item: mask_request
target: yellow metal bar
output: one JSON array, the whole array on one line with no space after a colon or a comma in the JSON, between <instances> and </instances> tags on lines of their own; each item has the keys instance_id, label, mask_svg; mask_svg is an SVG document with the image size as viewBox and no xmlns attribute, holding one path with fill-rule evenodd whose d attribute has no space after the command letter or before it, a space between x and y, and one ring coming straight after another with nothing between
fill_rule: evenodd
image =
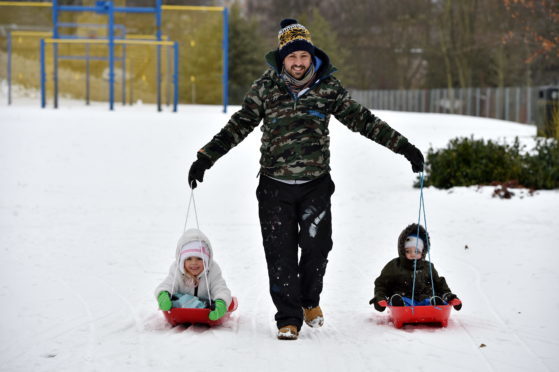
<instances>
[{"instance_id":1,"label":"yellow metal bar","mask_svg":"<svg viewBox=\"0 0 559 372\"><path fill-rule=\"evenodd\" d=\"M56 39L48 38L50 39L45 39L45 43L52 44L109 44L108 40L100 39ZM115 44L136 45L148 45L173 46L174 42L170 41L144 40L122 40L118 39L113 41Z\"/></svg>"},{"instance_id":2,"label":"yellow metal bar","mask_svg":"<svg viewBox=\"0 0 559 372\"><path fill-rule=\"evenodd\" d=\"M157 36L153 35L134 34L127 34L126 37L126 39L138 39L151 40L155 40ZM162 39L165 40L169 40L169 36L167 35L162 35Z\"/></svg>"},{"instance_id":3,"label":"yellow metal bar","mask_svg":"<svg viewBox=\"0 0 559 372\"><path fill-rule=\"evenodd\" d=\"M225 7L213 6L192 6L172 5L163 5L161 10L172 10L193 11L223 11Z\"/></svg>"},{"instance_id":4,"label":"yellow metal bar","mask_svg":"<svg viewBox=\"0 0 559 372\"><path fill-rule=\"evenodd\" d=\"M170 5L163 5L161 10L172 10L195 11L223 11L225 7L213 6L192 6ZM20 6L31 7L35 6L42 7L52 7L52 3L48 2L26 2L4 1L0 1L0 6Z\"/></svg>"},{"instance_id":5,"label":"yellow metal bar","mask_svg":"<svg viewBox=\"0 0 559 372\"><path fill-rule=\"evenodd\" d=\"M108 44L108 40L96 39L54 39L50 38L48 39L44 39L45 43L54 44L72 44L76 43L76 44L80 43L87 44Z\"/></svg>"},{"instance_id":6,"label":"yellow metal bar","mask_svg":"<svg viewBox=\"0 0 559 372\"><path fill-rule=\"evenodd\" d=\"M47 31L28 31L23 30L19 31L11 31L12 36L40 36L51 37L53 32ZM136 40L138 39L151 41L152 40L156 41L156 37L157 36L153 35L131 34L130 35L126 35L126 39ZM169 40L169 35L163 35L162 38L164 40ZM83 40L82 38L78 40Z\"/></svg>"},{"instance_id":7,"label":"yellow metal bar","mask_svg":"<svg viewBox=\"0 0 559 372\"><path fill-rule=\"evenodd\" d=\"M36 6L37 7L52 7L52 3L48 2L25 2L5 1L0 1L0 6L15 6L32 7Z\"/></svg>"},{"instance_id":8,"label":"yellow metal bar","mask_svg":"<svg viewBox=\"0 0 559 372\"><path fill-rule=\"evenodd\" d=\"M173 46L175 42L169 41L159 41L153 40L155 41L147 40L115 40L115 44L138 45L152 45L169 46Z\"/></svg>"},{"instance_id":9,"label":"yellow metal bar","mask_svg":"<svg viewBox=\"0 0 559 372\"><path fill-rule=\"evenodd\" d=\"M149 39L147 40L155 39L156 37L155 35L141 34L127 34L126 37L126 39Z\"/></svg>"},{"instance_id":10,"label":"yellow metal bar","mask_svg":"<svg viewBox=\"0 0 559 372\"><path fill-rule=\"evenodd\" d=\"M11 34L13 36L37 36L50 37L52 36L52 32L46 31L12 31Z\"/></svg>"},{"instance_id":11,"label":"yellow metal bar","mask_svg":"<svg viewBox=\"0 0 559 372\"><path fill-rule=\"evenodd\" d=\"M161 10L172 10L195 11L223 11L225 7L215 6L192 6L170 5L163 5ZM16 6L31 7L35 6L42 7L52 7L52 3L48 2L26 2L4 1L0 1L0 6Z\"/></svg>"}]
</instances>

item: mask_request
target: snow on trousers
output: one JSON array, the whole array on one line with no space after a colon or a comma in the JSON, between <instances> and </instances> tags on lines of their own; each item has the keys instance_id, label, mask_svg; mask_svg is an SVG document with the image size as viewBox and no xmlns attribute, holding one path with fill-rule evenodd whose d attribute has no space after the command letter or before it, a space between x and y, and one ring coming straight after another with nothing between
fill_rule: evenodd
<instances>
[{"instance_id":1,"label":"snow on trousers","mask_svg":"<svg viewBox=\"0 0 559 372\"><path fill-rule=\"evenodd\" d=\"M275 317L278 328L288 325L293 325L300 329L303 322L303 309L318 306L323 285L323 279L328 261L327 256L332 247L331 198L335 187L330 175L326 174L312 181L303 184L293 185L274 180L265 176L260 177L259 185L256 192L259 204L259 214L265 254L267 262L271 297L277 309ZM301 257L298 261L298 247L301 247Z\"/></svg>"}]
</instances>

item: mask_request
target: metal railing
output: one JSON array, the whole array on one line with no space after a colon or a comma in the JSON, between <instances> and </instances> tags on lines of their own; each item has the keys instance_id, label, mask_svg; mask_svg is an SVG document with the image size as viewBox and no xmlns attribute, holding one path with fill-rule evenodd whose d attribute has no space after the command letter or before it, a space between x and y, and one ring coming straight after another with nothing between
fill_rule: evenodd
<instances>
[{"instance_id":1,"label":"metal railing","mask_svg":"<svg viewBox=\"0 0 559 372\"><path fill-rule=\"evenodd\" d=\"M354 100L371 109L401 111L457 114L492 118L529 124L535 124L536 107L539 87L506 87L504 88L468 88L409 90L364 90L348 89Z\"/></svg>"}]
</instances>

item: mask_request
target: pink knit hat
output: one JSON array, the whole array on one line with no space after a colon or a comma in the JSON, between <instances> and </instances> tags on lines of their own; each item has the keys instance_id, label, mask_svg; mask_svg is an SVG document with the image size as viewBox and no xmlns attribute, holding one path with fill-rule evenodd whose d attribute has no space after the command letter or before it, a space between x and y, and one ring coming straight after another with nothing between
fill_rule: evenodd
<instances>
[{"instance_id":1,"label":"pink knit hat","mask_svg":"<svg viewBox=\"0 0 559 372\"><path fill-rule=\"evenodd\" d=\"M182 246L179 255L179 267L180 271L184 274L184 262L187 258L192 257L198 257L204 261L204 268L208 267L210 256L210 251L206 243L207 242L195 240L197 241L191 241Z\"/></svg>"}]
</instances>

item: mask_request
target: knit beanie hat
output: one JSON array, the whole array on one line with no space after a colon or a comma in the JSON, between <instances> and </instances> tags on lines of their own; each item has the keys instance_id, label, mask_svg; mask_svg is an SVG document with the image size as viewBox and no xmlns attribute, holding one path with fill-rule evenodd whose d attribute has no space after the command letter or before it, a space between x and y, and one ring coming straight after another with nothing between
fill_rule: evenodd
<instances>
[{"instance_id":1,"label":"knit beanie hat","mask_svg":"<svg viewBox=\"0 0 559 372\"><path fill-rule=\"evenodd\" d=\"M282 63L286 56L293 52L302 50L309 52L313 57L315 53L315 48L312 42L310 33L303 25L299 24L297 20L289 18L282 20L280 24L281 28L278 34L278 46L279 58Z\"/></svg>"},{"instance_id":2,"label":"knit beanie hat","mask_svg":"<svg viewBox=\"0 0 559 372\"><path fill-rule=\"evenodd\" d=\"M210 253L209 249L207 245L204 241L199 241L191 241L182 246L179 255L179 268L182 273L185 274L184 266L184 262L187 258L192 257L197 257L203 260L205 270L208 266L208 264L210 257Z\"/></svg>"},{"instance_id":3,"label":"knit beanie hat","mask_svg":"<svg viewBox=\"0 0 559 372\"><path fill-rule=\"evenodd\" d=\"M415 235L411 235L406 238L404 246L404 250L406 248L412 248L417 249L418 252L423 252L424 246L423 240Z\"/></svg>"}]
</instances>

